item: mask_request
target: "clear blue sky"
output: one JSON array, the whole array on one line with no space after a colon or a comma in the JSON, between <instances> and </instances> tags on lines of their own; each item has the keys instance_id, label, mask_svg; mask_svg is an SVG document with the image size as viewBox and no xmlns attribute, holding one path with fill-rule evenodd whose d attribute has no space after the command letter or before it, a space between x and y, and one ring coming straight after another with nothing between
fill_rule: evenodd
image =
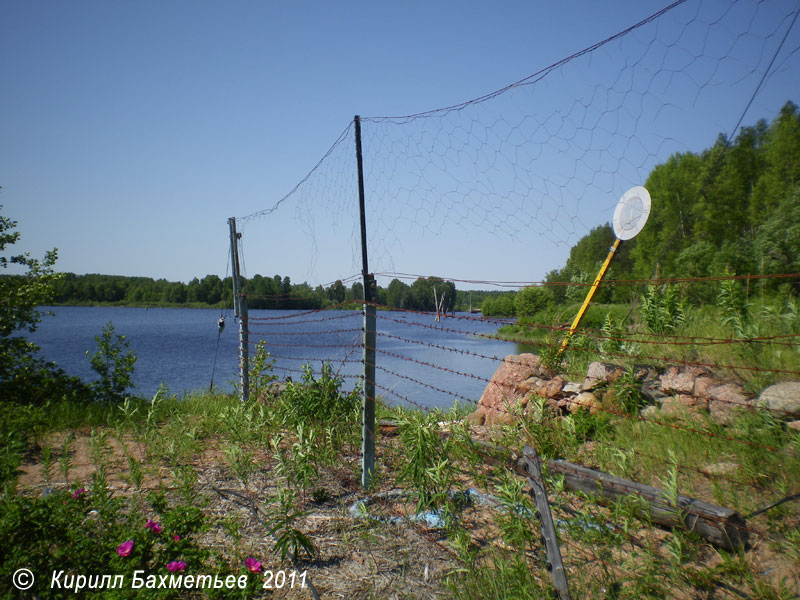
<instances>
[{"instance_id":1,"label":"clear blue sky","mask_svg":"<svg viewBox=\"0 0 800 600\"><path fill-rule=\"evenodd\" d=\"M41 257L47 248L59 248L58 270L185 280L227 270L227 217L243 217L276 204L309 172L355 116L406 115L459 103L504 87L622 30L667 6L667 1L372 2L42 1L5 1L0 22L0 198L4 216L17 220L23 237L17 248ZM700 151L735 126L789 26L798 3L774 0L763 3L689 0L656 21L493 101L402 125L364 120L372 270L433 274L465 279L535 281L564 264L570 245L592 227L611 219L616 201L629 186L643 184L649 169L675 151ZM351 132L312 179L268 216L242 223L247 274L284 275L316 285L359 272ZM773 118L786 99L800 104L800 23L789 34L743 124Z\"/></svg>"}]
</instances>

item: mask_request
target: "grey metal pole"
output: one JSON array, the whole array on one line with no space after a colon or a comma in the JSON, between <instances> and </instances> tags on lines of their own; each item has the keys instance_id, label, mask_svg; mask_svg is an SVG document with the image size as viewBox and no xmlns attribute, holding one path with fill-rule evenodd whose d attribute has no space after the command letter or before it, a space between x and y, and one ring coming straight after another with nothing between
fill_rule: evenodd
<instances>
[{"instance_id":1,"label":"grey metal pole","mask_svg":"<svg viewBox=\"0 0 800 600\"><path fill-rule=\"evenodd\" d=\"M354 118L358 180L362 259L363 291L364 309L363 338L364 382L362 420L362 486L366 488L371 485L374 474L375 450L375 360L376 338L376 310L374 304L374 277L369 273L366 230L365 202L361 134L360 118L357 114Z\"/></svg>"},{"instance_id":2,"label":"grey metal pole","mask_svg":"<svg viewBox=\"0 0 800 600\"><path fill-rule=\"evenodd\" d=\"M240 315L239 319L240 329L240 398L242 403L249 401L249 342L248 319L248 311L246 297L242 295L240 298Z\"/></svg>"},{"instance_id":3,"label":"grey metal pole","mask_svg":"<svg viewBox=\"0 0 800 600\"><path fill-rule=\"evenodd\" d=\"M234 305L234 314L237 319L240 315L239 296L239 265L238 246L237 242L238 236L236 229L236 225L235 218L231 217L228 221L230 232L231 255L232 267L232 281Z\"/></svg>"},{"instance_id":4,"label":"grey metal pole","mask_svg":"<svg viewBox=\"0 0 800 600\"><path fill-rule=\"evenodd\" d=\"M237 234L235 218L229 218L231 249L233 293L234 297L234 312L239 321L239 366L240 388L240 400L245 403L249 398L249 367L248 322L246 301L241 292L240 267L239 263L238 240L241 234Z\"/></svg>"}]
</instances>

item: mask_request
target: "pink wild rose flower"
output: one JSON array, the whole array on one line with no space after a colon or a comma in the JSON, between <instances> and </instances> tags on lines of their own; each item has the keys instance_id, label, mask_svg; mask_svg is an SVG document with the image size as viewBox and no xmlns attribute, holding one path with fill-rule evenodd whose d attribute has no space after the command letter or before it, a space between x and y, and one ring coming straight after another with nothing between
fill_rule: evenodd
<instances>
[{"instance_id":1,"label":"pink wild rose flower","mask_svg":"<svg viewBox=\"0 0 800 600\"><path fill-rule=\"evenodd\" d=\"M132 550L134 543L133 539L125 542L117 547L117 552L119 556L124 557L129 556Z\"/></svg>"},{"instance_id":2,"label":"pink wild rose flower","mask_svg":"<svg viewBox=\"0 0 800 600\"><path fill-rule=\"evenodd\" d=\"M162 532L162 529L159 523L148 519L146 526L146 528L147 528L151 529L154 533L158 534Z\"/></svg>"},{"instance_id":3,"label":"pink wild rose flower","mask_svg":"<svg viewBox=\"0 0 800 600\"><path fill-rule=\"evenodd\" d=\"M245 565L248 570L255 573L261 572L262 566L261 562L252 557L248 557L245 561Z\"/></svg>"},{"instance_id":4,"label":"pink wild rose flower","mask_svg":"<svg viewBox=\"0 0 800 600\"><path fill-rule=\"evenodd\" d=\"M186 562L180 561L172 561L166 565L167 570L171 572L176 572L185 570L187 566Z\"/></svg>"},{"instance_id":5,"label":"pink wild rose flower","mask_svg":"<svg viewBox=\"0 0 800 600\"><path fill-rule=\"evenodd\" d=\"M83 487L76 490L72 493L72 497L76 499L80 497L82 494L86 493L86 489Z\"/></svg>"}]
</instances>

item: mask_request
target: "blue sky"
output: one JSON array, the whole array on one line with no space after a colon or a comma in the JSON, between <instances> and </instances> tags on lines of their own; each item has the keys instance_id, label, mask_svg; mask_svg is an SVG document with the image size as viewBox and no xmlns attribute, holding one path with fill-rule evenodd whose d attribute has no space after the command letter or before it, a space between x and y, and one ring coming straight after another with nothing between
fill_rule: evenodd
<instances>
[{"instance_id":1,"label":"blue sky","mask_svg":"<svg viewBox=\"0 0 800 600\"><path fill-rule=\"evenodd\" d=\"M227 217L243 217L282 203L269 215L241 221L246 273L279 274L316 285L359 272L352 129L346 130L355 113L363 116L371 270L497 281L535 281L564 263L570 246L591 227L610 220L617 200L628 187L643 184L649 169L678 151L700 151L736 125L799 7L778 0L761 3L688 0L652 23L494 99L459 110L410 121L379 121L367 117L414 114L476 98L519 80L620 31L665 7L668 2L567 0L563 2L216 2L175 0L170 2L4 2L0 30L0 193L3 215L17 220L23 237L18 247L40 257L48 248L59 248L59 271L149 276L184 281L227 270ZM790 32L743 123L773 118L786 99L800 103L800 27ZM344 138L298 191L286 197L343 133Z\"/></svg>"}]
</instances>

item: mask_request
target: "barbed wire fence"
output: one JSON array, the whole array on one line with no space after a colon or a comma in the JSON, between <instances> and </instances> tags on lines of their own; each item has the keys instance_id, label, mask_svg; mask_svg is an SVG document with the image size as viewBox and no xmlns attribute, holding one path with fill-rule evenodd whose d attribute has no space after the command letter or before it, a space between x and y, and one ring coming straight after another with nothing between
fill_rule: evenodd
<instances>
[{"instance_id":1,"label":"barbed wire fence","mask_svg":"<svg viewBox=\"0 0 800 600\"><path fill-rule=\"evenodd\" d=\"M426 311L401 310L378 302L369 289L371 278L414 279L437 276L440 280L518 290L530 284L581 287L590 284L495 280L489 273L471 273L471 255L480 251L488 263L508 262L508 256L539 256L552 247L569 247L595 224L606 221L623 190L643 183L654 166L674 153L690 150L683 142L718 100L719 89L746 114L764 83L784 77L796 48L783 48L799 11L777 2L743 0L727 3L680 0L629 28L506 87L470 101L422 113L393 117L362 117L347 125L318 163L289 193L265 209L236 220L247 235L251 270L280 266L282 252L304 256L312 280L319 273L342 273L339 283L362 283L364 309L359 313L346 303L321 309L250 314L247 326L250 349L263 340L283 377L320 373L326 360L353 386L368 380L382 401L438 415L457 402L464 412L480 411L479 397L493 383L492 374L519 352L520 339L544 358L557 354L568 323L545 324ZM759 500L777 504L798 490L785 480L761 481L745 468L729 472L708 472L706 462L731 448L775 455L773 470L800 463L800 447L779 436L780 446L724 426L735 410L755 412L768 422L785 422L790 416L784 409L755 404L753 386L800 378L800 332L793 306L770 317L776 326L767 333L650 332L637 318L582 328L563 362L550 364L564 375L557 391L539 391L542 406L567 416L584 411L627 422L631 431L668 432L707 446L702 456L663 456L644 443L635 456L608 440L596 441L589 453L574 452L575 468L601 466L633 479L644 460L687 481L703 480L709 502L719 481L760 491ZM604 509L589 508L561 488L552 503L567 571L573 576L612 581L615 573L634 577L642 555L672 568L672 564L643 534L616 526ZM630 409L616 402L589 402L563 389L593 362L645 366L657 372L694 368L705 376L747 383L710 401L689 393L675 393L684 403L676 409L662 397L648 403L661 410ZM715 290L724 282L798 279L798 273L615 280L609 285L631 287L633 297L643 295L647 286L698 285ZM509 405L492 407L502 422L525 419L536 406L516 385L505 386ZM723 521L744 539L774 540L768 521L737 519ZM597 546L596 529L617 537L616 547ZM530 272L523 257L513 263L522 281ZM374 314L374 343L368 341L368 314ZM374 360L375 377L365 375L364 364ZM722 581L729 594L746 597L740 590ZM364 465L365 482L369 483L375 464ZM754 517L763 507L742 502ZM284 305L306 299L283 294ZM760 360L767 353L780 357L766 365ZM597 79L595 73L615 72L613 79ZM740 117L728 136L731 140L743 122ZM359 190L359 168L363 160L363 189ZM364 422L365 439L376 428ZM359 213L359 191L366 211ZM524 430L518 436L539 439Z\"/></svg>"}]
</instances>

